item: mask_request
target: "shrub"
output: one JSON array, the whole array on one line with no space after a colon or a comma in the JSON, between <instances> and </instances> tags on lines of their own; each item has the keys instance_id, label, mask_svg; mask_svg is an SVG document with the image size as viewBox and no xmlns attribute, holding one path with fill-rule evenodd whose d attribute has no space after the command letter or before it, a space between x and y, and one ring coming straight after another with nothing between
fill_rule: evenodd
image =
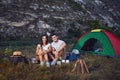
<instances>
[{"instance_id":1,"label":"shrub","mask_svg":"<svg viewBox=\"0 0 120 80\"><path fill-rule=\"evenodd\" d=\"M6 49L5 47L4 54L5 55L11 55L13 50L11 47L7 47Z\"/></svg>"}]
</instances>

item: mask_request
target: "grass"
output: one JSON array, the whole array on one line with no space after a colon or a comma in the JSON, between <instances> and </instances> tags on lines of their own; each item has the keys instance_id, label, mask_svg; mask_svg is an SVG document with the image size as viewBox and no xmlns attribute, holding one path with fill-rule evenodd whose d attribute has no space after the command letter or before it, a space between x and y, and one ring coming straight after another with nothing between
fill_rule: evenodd
<instances>
[{"instance_id":1,"label":"grass","mask_svg":"<svg viewBox=\"0 0 120 80\"><path fill-rule=\"evenodd\" d=\"M50 68L44 67L42 67L38 64L31 64L33 63L28 64L20 63L16 65L13 64L6 60L0 60L0 79L3 80L114 80L112 79L117 80L119 80L120 79L119 75L120 77L120 62L119 64L120 59L118 58L109 58L101 56L98 56L87 54L83 55L81 55L84 59L85 60L90 72L91 73L77 74L71 72L71 71L74 65L75 61L71 62L68 64L64 63L61 65L51 66ZM1 52L0 52L1 54L3 53Z\"/></svg>"},{"instance_id":2,"label":"grass","mask_svg":"<svg viewBox=\"0 0 120 80\"><path fill-rule=\"evenodd\" d=\"M101 56L91 55L88 53L81 55L82 59L83 57L87 65L90 72L91 73L78 74L72 73L71 70L73 69L75 62L76 61L73 61L68 64L62 63L62 65L51 66L50 68L45 67L41 67L39 64L35 64L29 63L31 64L20 63L16 65L15 65L11 63L6 59L3 58L5 54L5 50L3 49L0 49L0 80L120 80L120 62L120 58L112 58ZM19 50L20 49L26 57L32 57L36 56L34 54L35 50L35 46L26 46L18 48L17 49ZM8 49L6 50L8 53L12 50L11 49L14 50L14 49L10 47L10 50ZM70 47L70 45L66 48L70 48L72 47L72 43Z\"/></svg>"}]
</instances>

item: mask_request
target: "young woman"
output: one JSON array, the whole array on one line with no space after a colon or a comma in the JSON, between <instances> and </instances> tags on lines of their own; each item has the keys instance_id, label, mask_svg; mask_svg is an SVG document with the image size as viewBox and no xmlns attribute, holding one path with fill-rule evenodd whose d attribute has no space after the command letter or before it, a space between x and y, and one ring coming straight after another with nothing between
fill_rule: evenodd
<instances>
[{"instance_id":1,"label":"young woman","mask_svg":"<svg viewBox=\"0 0 120 80\"><path fill-rule=\"evenodd\" d=\"M38 56L40 61L40 65L43 66L44 64L45 63L47 67L51 67L50 66L48 55L51 53L52 49L50 43L48 43L48 39L47 35L42 35L41 39L41 43L37 45L36 52L37 57Z\"/></svg>"}]
</instances>

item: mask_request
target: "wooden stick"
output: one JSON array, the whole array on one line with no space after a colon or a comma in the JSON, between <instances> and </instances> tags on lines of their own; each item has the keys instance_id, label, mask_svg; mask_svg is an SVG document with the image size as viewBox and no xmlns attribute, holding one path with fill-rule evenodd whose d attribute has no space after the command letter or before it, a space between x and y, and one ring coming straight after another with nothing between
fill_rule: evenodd
<instances>
[{"instance_id":1,"label":"wooden stick","mask_svg":"<svg viewBox=\"0 0 120 80\"><path fill-rule=\"evenodd\" d=\"M86 72L84 70L84 65L82 59L79 60L79 61L81 68L81 73L82 73Z\"/></svg>"},{"instance_id":2,"label":"wooden stick","mask_svg":"<svg viewBox=\"0 0 120 80\"><path fill-rule=\"evenodd\" d=\"M89 73L88 67L87 66L84 60L83 59L83 63L85 67L85 70Z\"/></svg>"}]
</instances>

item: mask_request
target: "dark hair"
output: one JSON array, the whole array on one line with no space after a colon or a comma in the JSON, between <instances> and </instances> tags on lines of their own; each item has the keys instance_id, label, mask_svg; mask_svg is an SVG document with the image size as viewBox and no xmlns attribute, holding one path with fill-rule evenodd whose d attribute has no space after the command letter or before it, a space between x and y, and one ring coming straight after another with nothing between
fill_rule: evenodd
<instances>
[{"instance_id":1,"label":"dark hair","mask_svg":"<svg viewBox=\"0 0 120 80\"><path fill-rule=\"evenodd\" d=\"M58 34L54 33L50 35L52 36L51 37L55 35L58 36L56 35Z\"/></svg>"},{"instance_id":2,"label":"dark hair","mask_svg":"<svg viewBox=\"0 0 120 80\"><path fill-rule=\"evenodd\" d=\"M42 37L45 36L46 36L47 39L46 44L48 44L48 36L45 34L44 33L41 37L41 47L43 43L42 41Z\"/></svg>"},{"instance_id":3,"label":"dark hair","mask_svg":"<svg viewBox=\"0 0 120 80\"><path fill-rule=\"evenodd\" d=\"M52 34L50 35L51 37L55 35L57 34Z\"/></svg>"}]
</instances>

